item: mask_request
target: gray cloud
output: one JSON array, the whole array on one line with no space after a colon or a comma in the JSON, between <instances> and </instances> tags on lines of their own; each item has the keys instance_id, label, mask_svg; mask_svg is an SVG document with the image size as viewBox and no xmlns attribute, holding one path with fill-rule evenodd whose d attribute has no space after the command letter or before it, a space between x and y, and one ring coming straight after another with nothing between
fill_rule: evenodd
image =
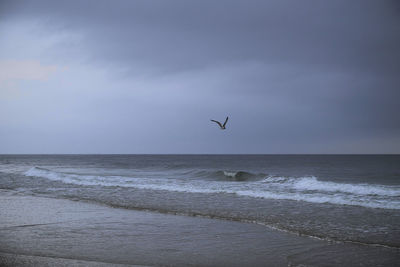
<instances>
[{"instance_id":1,"label":"gray cloud","mask_svg":"<svg viewBox=\"0 0 400 267\"><path fill-rule=\"evenodd\" d=\"M125 80L148 91L139 98L148 103L142 109L147 111L146 119L163 126L163 135L152 132L154 125L145 123L149 131L123 127L124 131L136 134L154 145L149 152L272 153L292 153L367 152L372 153L399 152L400 120L398 116L400 108L397 102L400 96L400 22L399 9L396 1L161 1L1 1L0 13L4 21L34 21L40 24L45 35L69 32L77 34L77 41L62 42L52 46L42 57L51 62L63 61L80 62L109 69L115 79ZM114 128L126 124L130 118L120 118L127 111L138 112L128 104L138 95L125 98L112 97L104 103L113 107L107 111L92 109L104 117L109 116ZM208 119L216 114L223 117L227 112L232 116L232 130L223 137L214 139L214 129L209 129ZM115 142L115 146L123 149L122 143ZM121 90L115 90L115 95L121 94ZM91 151L91 145L82 152ZM214 149L218 143L221 150Z\"/></svg>"},{"instance_id":2,"label":"gray cloud","mask_svg":"<svg viewBox=\"0 0 400 267\"><path fill-rule=\"evenodd\" d=\"M2 11L10 16L14 15L41 19L50 28L57 30L68 28L82 32L86 38L86 44L93 53L92 57L102 60L121 61L131 64L137 61L168 71L175 69L186 69L190 67L202 67L220 62L232 62L253 60L271 62L282 62L308 64L324 68L332 67L378 71L385 73L398 71L399 64L398 46L400 42L399 15L393 9L394 5L387 1L336 1L329 3L314 1L204 1L197 2L179 1L118 1L114 3L107 1L23 1L19 3L14 3L11 12Z\"/></svg>"}]
</instances>

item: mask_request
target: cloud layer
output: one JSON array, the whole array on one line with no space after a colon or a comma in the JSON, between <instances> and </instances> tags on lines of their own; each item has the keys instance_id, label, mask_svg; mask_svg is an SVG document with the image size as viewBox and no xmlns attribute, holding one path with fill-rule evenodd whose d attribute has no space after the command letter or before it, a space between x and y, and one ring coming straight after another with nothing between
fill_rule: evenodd
<instances>
[{"instance_id":1,"label":"cloud layer","mask_svg":"<svg viewBox=\"0 0 400 267\"><path fill-rule=\"evenodd\" d=\"M115 153L400 153L400 125L398 100L400 96L400 21L398 5L393 1L314 1L99 1L2 1L0 8L0 36L6 36L0 43L0 57L4 60L36 60L45 65L70 66L70 70L47 81L46 85L30 84L24 85L37 87L41 100L35 98L41 106L53 106L48 97L57 102L52 111L66 121L63 125L47 115L49 111L30 105L33 95L26 95L1 110L20 118L28 105L38 114L27 122L22 119L17 123L11 123L8 116L0 121L4 130L0 131L9 145L18 143L18 149L10 145L4 152ZM231 116L229 131L220 132L209 124L209 119L222 119L227 115ZM46 146L20 142L26 134ZM71 148L71 142L83 143ZM58 130L51 128L52 123L57 124Z\"/></svg>"}]
</instances>

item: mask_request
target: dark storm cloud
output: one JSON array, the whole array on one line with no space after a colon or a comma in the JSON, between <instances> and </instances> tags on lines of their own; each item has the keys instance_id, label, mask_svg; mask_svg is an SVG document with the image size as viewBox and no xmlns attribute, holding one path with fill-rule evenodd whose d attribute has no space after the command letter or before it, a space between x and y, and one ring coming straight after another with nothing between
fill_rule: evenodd
<instances>
[{"instance_id":1,"label":"dark storm cloud","mask_svg":"<svg viewBox=\"0 0 400 267\"><path fill-rule=\"evenodd\" d=\"M278 140L283 132L290 132L287 137L304 143L329 136L333 138L356 137L361 135L375 138L398 137L400 133L400 106L397 102L400 97L400 22L399 7L395 1L160 1L148 0L144 1L1 1L0 14L5 20L19 19L40 21L50 33L67 30L79 33L82 38L77 47L56 47L51 55L55 59L85 60L100 65L110 65L121 70L120 74L129 77L148 75L154 79L181 74L184 79L192 73L199 73L199 79L207 80L213 69L217 70L214 75L227 78L220 88L196 86L187 89L187 94L193 94L192 90L215 90L215 97L228 102L231 97L245 96L240 106L229 108L239 110L237 116L242 123L249 121L246 111L254 115L254 119L261 122L255 140L260 141L267 133ZM269 99L274 99L276 105L272 107Z\"/></svg>"},{"instance_id":2,"label":"dark storm cloud","mask_svg":"<svg viewBox=\"0 0 400 267\"><path fill-rule=\"evenodd\" d=\"M50 27L65 27L83 31L94 58L131 63L138 61L166 71L191 67L202 67L217 63L256 60L256 61L297 63L326 68L333 67L387 73L397 72L400 59L398 48L400 41L399 17L394 4L388 1L332 1L328 3L320 1L149 1L11 1L9 10L6 2L2 4L3 14L16 15L42 19Z\"/></svg>"}]
</instances>

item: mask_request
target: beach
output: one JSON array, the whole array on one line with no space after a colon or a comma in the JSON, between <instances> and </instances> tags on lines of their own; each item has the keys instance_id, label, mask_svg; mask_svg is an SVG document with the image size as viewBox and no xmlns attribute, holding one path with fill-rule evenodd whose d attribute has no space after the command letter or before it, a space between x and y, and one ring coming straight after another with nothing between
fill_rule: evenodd
<instances>
[{"instance_id":1,"label":"beach","mask_svg":"<svg viewBox=\"0 0 400 267\"><path fill-rule=\"evenodd\" d=\"M114 208L98 204L36 196L28 196L9 190L0 190L0 266L117 266L122 265L137 266L361 266L393 266L397 263L400 255L398 250L354 244L340 244L273 230L261 225L207 218L202 218Z\"/></svg>"}]
</instances>

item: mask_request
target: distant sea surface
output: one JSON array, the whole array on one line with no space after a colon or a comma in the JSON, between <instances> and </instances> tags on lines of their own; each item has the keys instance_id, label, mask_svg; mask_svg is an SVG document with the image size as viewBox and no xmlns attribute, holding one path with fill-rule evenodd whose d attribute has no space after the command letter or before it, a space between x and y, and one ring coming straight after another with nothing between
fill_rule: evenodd
<instances>
[{"instance_id":1,"label":"distant sea surface","mask_svg":"<svg viewBox=\"0 0 400 267\"><path fill-rule=\"evenodd\" d=\"M46 195L50 197L96 202L120 208L146 210L192 216L201 216L260 224L283 231L330 240L360 243L370 245L400 248L400 155L395 155L0 155L0 188L13 190L30 195Z\"/></svg>"}]
</instances>

